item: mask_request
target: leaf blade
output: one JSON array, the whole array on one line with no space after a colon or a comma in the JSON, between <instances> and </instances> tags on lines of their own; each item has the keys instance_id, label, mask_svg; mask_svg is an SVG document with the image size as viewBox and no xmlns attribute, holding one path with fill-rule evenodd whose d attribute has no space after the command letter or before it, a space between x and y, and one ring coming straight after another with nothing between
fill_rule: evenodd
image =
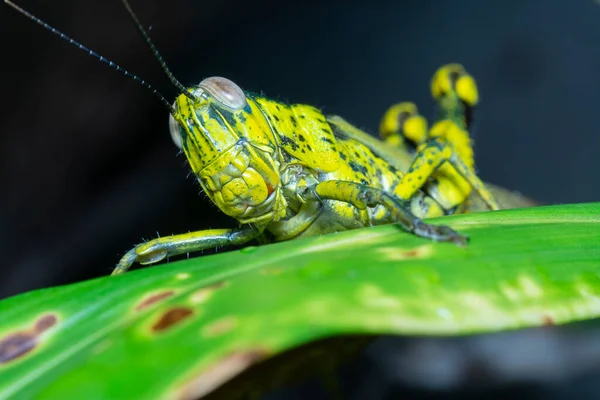
<instances>
[{"instance_id":1,"label":"leaf blade","mask_svg":"<svg viewBox=\"0 0 600 400\"><path fill-rule=\"evenodd\" d=\"M600 203L521 209L438 218L472 237L468 248L428 242L402 232L395 226L381 226L207 256L129 272L123 276L102 278L74 285L29 292L0 302L0 321L5 321L0 328L0 342L16 332L36 333L36 321L53 314L57 319L54 326L39 333L33 350L0 365L0 399L12 396L50 398L57 396L139 397L184 395L191 387L195 396L264 358L314 339L338 334L375 333L454 335L563 323L600 316Z\"/></svg>"}]
</instances>

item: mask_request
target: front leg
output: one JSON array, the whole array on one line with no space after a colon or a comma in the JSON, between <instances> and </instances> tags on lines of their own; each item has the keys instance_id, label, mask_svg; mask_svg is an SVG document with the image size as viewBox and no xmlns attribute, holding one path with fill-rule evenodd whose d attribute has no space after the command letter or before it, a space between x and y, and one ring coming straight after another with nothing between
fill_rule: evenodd
<instances>
[{"instance_id":1,"label":"front leg","mask_svg":"<svg viewBox=\"0 0 600 400\"><path fill-rule=\"evenodd\" d=\"M221 229L205 230L170 236L161 237L138 245L125 254L114 269L111 275L117 275L125 272L136 262L143 265L159 262L167 257L228 245L241 245L255 238L263 231L255 226L245 225L238 228L232 229Z\"/></svg>"},{"instance_id":2,"label":"front leg","mask_svg":"<svg viewBox=\"0 0 600 400\"><path fill-rule=\"evenodd\" d=\"M459 234L447 226L427 224L413 214L409 209L408 203L402 203L392 195L382 190L350 181L333 180L319 183L308 187L300 188L299 196L305 201L321 201L325 199L346 202L362 210L380 205L389 211L394 221L399 223L404 229L421 237L437 241L448 241L462 246L466 245L468 238Z\"/></svg>"}]
</instances>

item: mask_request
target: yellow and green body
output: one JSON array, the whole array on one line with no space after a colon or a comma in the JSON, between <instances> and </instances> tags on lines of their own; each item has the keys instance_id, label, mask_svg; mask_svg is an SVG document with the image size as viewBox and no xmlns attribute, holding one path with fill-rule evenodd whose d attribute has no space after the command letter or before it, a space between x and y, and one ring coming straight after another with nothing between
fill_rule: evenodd
<instances>
[{"instance_id":1,"label":"yellow and green body","mask_svg":"<svg viewBox=\"0 0 600 400\"><path fill-rule=\"evenodd\" d=\"M235 83L220 77L207 78L176 98L170 120L171 134L176 144L181 147L203 190L221 211L239 221L239 228L205 230L155 239L135 247L122 258L112 274L124 273L135 261L144 264L155 263L167 257L225 245L240 245L256 238L278 241L395 222L407 231L432 240L466 244L467 238L445 226L425 224L423 218L468 211L471 194L474 190L491 210L498 208L494 198L474 172L474 159L468 130L472 111L479 99L474 79L460 65L450 64L439 69L432 79L432 93L439 106L438 117L430 130L412 103L401 103L390 108L381 122L381 141L358 129L338 116L326 116L313 106L298 104L289 105L241 90Z\"/></svg>"}]
</instances>

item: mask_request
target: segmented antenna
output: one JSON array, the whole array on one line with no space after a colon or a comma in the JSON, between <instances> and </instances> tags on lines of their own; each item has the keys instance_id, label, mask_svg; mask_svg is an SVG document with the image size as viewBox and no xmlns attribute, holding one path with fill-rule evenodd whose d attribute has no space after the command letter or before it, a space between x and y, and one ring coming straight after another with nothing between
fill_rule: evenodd
<instances>
[{"instance_id":1,"label":"segmented antenna","mask_svg":"<svg viewBox=\"0 0 600 400\"><path fill-rule=\"evenodd\" d=\"M90 49L59 31L20 7L9 0L4 0L5 3L17 11L56 35L72 44L89 55L94 57L100 61L120 72L126 76L136 81L148 89L163 102L173 115L176 111L169 101L152 86L141 78L129 72L117 64ZM188 91L184 89L184 93L189 93Z\"/></svg>"},{"instance_id":2,"label":"segmented antenna","mask_svg":"<svg viewBox=\"0 0 600 400\"><path fill-rule=\"evenodd\" d=\"M163 70L172 84L180 90L184 94L189 98L193 100L197 100L196 96L189 92L186 87L181 84L175 77L170 70L162 57L147 33L143 27L129 3L128 0L122 0L122 2L126 8L137 29L144 39L146 43L149 47L152 53L155 58L160 64Z\"/></svg>"}]
</instances>

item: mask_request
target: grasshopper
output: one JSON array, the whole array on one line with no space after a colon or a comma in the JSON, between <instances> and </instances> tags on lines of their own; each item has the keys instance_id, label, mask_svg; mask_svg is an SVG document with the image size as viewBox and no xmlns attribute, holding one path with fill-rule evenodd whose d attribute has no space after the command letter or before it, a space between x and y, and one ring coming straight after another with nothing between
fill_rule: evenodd
<instances>
[{"instance_id":1,"label":"grasshopper","mask_svg":"<svg viewBox=\"0 0 600 400\"><path fill-rule=\"evenodd\" d=\"M156 263L168 257L228 245L242 245L254 239L279 241L394 222L408 232L427 239L464 246L469 239L446 226L424 223L424 218L468 211L471 192L475 191L490 210L498 208L493 196L474 172L473 153L468 131L471 113L478 100L477 88L473 79L460 65L452 64L440 68L432 80L432 92L440 108L436 122L430 129L411 103L402 103L391 108L384 116L381 126L382 141L357 128L338 116L327 116L311 105L282 103L241 89L237 84L223 77L210 77L187 89L174 77L126 0L122 1L138 30L171 81L181 91L173 104L169 102L148 83L60 32L8 0L4 2L47 29L150 89L168 107L170 133L174 142L183 152L202 189L223 213L238 220L241 225L233 229L211 229L158 238L137 245L124 255L111 275L123 274L136 262L143 265Z\"/></svg>"}]
</instances>

